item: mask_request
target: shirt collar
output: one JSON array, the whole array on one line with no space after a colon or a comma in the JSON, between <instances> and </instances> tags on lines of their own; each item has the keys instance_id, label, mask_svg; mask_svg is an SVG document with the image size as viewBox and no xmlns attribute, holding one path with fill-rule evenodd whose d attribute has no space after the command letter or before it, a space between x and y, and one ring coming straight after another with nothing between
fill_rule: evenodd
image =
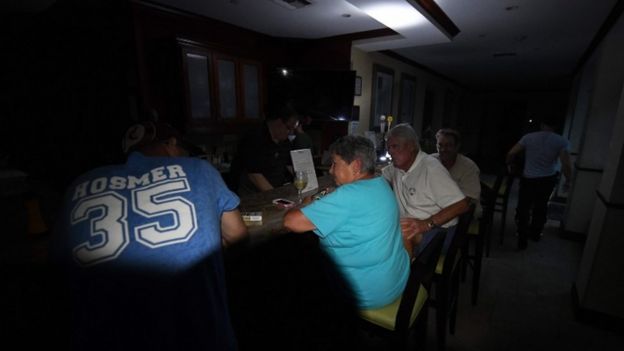
<instances>
[{"instance_id":1,"label":"shirt collar","mask_svg":"<svg viewBox=\"0 0 624 351\"><path fill-rule=\"evenodd\" d=\"M411 171L417 167L417 165L429 154L427 154L421 150L420 149L414 161L406 173L410 173Z\"/></svg>"}]
</instances>

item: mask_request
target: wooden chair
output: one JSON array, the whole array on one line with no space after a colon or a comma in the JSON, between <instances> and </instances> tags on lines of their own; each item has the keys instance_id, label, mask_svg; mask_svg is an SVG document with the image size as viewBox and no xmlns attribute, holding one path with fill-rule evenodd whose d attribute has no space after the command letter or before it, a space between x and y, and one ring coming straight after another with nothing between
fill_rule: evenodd
<instances>
[{"instance_id":1,"label":"wooden chair","mask_svg":"<svg viewBox=\"0 0 624 351\"><path fill-rule=\"evenodd\" d=\"M454 235L447 252L441 255L437 265L433 279L433 286L435 290L435 299L431 299L430 306L436 309L436 333L438 350L445 350L445 345L447 323L450 334L454 334L456 318L459 287L459 282L461 270L461 261L460 250L465 244L468 228L472 219L475 208L473 203L467 212L461 215L456 226Z\"/></svg>"},{"instance_id":2,"label":"wooden chair","mask_svg":"<svg viewBox=\"0 0 624 351\"><path fill-rule=\"evenodd\" d=\"M446 231L441 231L411 263L408 281L402 295L391 304L376 309L360 310L360 317L363 327L374 334L389 340L389 349L406 349L409 344L410 332L415 331L418 343L423 349L426 341L427 313L427 307L430 287L435 268L439 258L446 235Z\"/></svg>"},{"instance_id":3,"label":"wooden chair","mask_svg":"<svg viewBox=\"0 0 624 351\"><path fill-rule=\"evenodd\" d=\"M494 212L497 213L497 212L501 213L501 221L499 235L499 244L502 245L504 240L505 228L508 205L508 201L515 177L513 174L509 174L504 168L498 175L495 183L492 189L495 191L496 197L494 205ZM489 243L486 248L486 256L489 256Z\"/></svg>"},{"instance_id":4,"label":"wooden chair","mask_svg":"<svg viewBox=\"0 0 624 351\"><path fill-rule=\"evenodd\" d=\"M472 305L476 305L478 296L481 269L485 242L490 236L494 210L494 204L496 193L486 184L481 181L481 191L480 202L482 211L479 218L473 218L468 229L465 243L462 249L462 265L463 281L465 279L467 267L471 267L472 273L471 301Z\"/></svg>"}]
</instances>

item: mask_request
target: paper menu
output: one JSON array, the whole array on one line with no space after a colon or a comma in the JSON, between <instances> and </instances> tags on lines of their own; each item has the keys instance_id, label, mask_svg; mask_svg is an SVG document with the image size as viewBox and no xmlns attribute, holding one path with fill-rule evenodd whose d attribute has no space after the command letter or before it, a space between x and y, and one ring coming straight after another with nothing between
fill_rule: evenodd
<instances>
[{"instance_id":1,"label":"paper menu","mask_svg":"<svg viewBox=\"0 0 624 351\"><path fill-rule=\"evenodd\" d=\"M318 181L316 175L313 159L312 158L310 149L299 149L290 151L293 167L295 172L300 171L305 171L308 178L308 182L306 186L301 192L306 192L318 188Z\"/></svg>"}]
</instances>

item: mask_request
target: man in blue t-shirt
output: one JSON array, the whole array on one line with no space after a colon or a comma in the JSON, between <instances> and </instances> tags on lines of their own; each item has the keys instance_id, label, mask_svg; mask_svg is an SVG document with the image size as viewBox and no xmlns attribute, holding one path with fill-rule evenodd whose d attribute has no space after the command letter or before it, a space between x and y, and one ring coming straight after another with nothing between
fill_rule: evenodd
<instances>
[{"instance_id":1,"label":"man in blue t-shirt","mask_svg":"<svg viewBox=\"0 0 624 351\"><path fill-rule=\"evenodd\" d=\"M177 131L165 123L145 122L130 128L126 134L124 149L129 155L126 164L98 168L79 177L68 189L56 231L54 243L56 257L68 268L71 297L72 349L136 350L145 349L174 350L234 350L236 346L227 305L222 251L222 247L237 241L247 234L238 209L239 199L225 185L218 171L205 161L186 157L187 152Z\"/></svg>"},{"instance_id":2,"label":"man in blue t-shirt","mask_svg":"<svg viewBox=\"0 0 624 351\"><path fill-rule=\"evenodd\" d=\"M518 232L518 248L522 250L526 249L528 238L539 242L547 217L547 203L557 181L559 166L558 161L561 161L561 169L565 177L564 188L569 186L571 171L567 140L554 132L554 120L544 119L541 124L541 130L536 132L526 134L511 148L507 155L507 164L511 165L515 157L523 151L525 155L525 161L519 189L517 210Z\"/></svg>"}]
</instances>

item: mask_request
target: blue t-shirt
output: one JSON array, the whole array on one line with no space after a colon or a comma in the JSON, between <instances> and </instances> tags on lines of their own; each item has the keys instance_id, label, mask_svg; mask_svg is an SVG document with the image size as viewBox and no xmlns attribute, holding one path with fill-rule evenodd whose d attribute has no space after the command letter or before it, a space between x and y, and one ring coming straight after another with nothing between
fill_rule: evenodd
<instances>
[{"instance_id":1,"label":"blue t-shirt","mask_svg":"<svg viewBox=\"0 0 624 351\"><path fill-rule=\"evenodd\" d=\"M207 162L194 158L146 157L133 152L125 165L110 166L96 169L78 178L68 189L54 238L56 256L69 267L72 299L72 347L79 349L205 349L229 350L237 348L227 306L224 271L221 249L221 214L236 209L240 200L225 185L219 173Z\"/></svg>"},{"instance_id":2,"label":"blue t-shirt","mask_svg":"<svg viewBox=\"0 0 624 351\"><path fill-rule=\"evenodd\" d=\"M320 238L321 244L350 284L360 308L376 308L389 304L399 297L403 291L409 275L409 259L402 242L399 220L399 211L394 194L386 181L381 177L358 181L340 186L333 192L303 208L302 212L316 227L315 232Z\"/></svg>"},{"instance_id":3,"label":"blue t-shirt","mask_svg":"<svg viewBox=\"0 0 624 351\"><path fill-rule=\"evenodd\" d=\"M560 135L549 131L539 131L524 135L519 142L525 149L525 163L523 173L524 177L529 178L548 177L556 174L559 169L558 157L562 150L568 150L568 141Z\"/></svg>"}]
</instances>

